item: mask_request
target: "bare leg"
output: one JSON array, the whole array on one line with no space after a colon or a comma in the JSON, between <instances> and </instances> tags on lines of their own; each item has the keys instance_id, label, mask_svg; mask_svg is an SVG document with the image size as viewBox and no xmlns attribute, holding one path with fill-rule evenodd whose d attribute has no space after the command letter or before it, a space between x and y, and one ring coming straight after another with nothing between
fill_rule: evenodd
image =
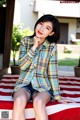
<instances>
[{"instance_id":1,"label":"bare leg","mask_svg":"<svg viewBox=\"0 0 80 120\"><path fill-rule=\"evenodd\" d=\"M46 110L46 105L50 100L50 96L48 92L39 92L41 93L37 92L39 93L35 93L33 97L33 104L35 112L36 118L36 120L48 120L48 116Z\"/></svg>"},{"instance_id":2,"label":"bare leg","mask_svg":"<svg viewBox=\"0 0 80 120\"><path fill-rule=\"evenodd\" d=\"M27 103L30 98L30 93L28 92L23 88L22 88L15 93L14 94L14 101L13 112L12 117L13 119L11 120L25 120L25 114L24 116L25 111L25 107Z\"/></svg>"}]
</instances>

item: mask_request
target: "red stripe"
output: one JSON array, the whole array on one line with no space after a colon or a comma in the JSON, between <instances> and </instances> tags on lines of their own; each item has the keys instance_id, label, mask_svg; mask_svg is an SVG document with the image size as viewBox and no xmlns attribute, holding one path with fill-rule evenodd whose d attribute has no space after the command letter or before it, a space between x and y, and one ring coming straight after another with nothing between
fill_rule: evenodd
<instances>
[{"instance_id":1,"label":"red stripe","mask_svg":"<svg viewBox=\"0 0 80 120\"><path fill-rule=\"evenodd\" d=\"M61 77L63 76L60 77L59 75L59 79L63 79L72 80L80 80L80 78L79 77L69 76L70 77L66 76Z\"/></svg>"},{"instance_id":2,"label":"red stripe","mask_svg":"<svg viewBox=\"0 0 80 120\"><path fill-rule=\"evenodd\" d=\"M7 89L13 89L15 87L13 86L6 86L2 85L1 87L0 85L0 88Z\"/></svg>"},{"instance_id":3,"label":"red stripe","mask_svg":"<svg viewBox=\"0 0 80 120\"><path fill-rule=\"evenodd\" d=\"M60 77L59 75L59 79L62 80L80 80L80 78L78 77L70 77L72 76L66 77Z\"/></svg>"},{"instance_id":4,"label":"red stripe","mask_svg":"<svg viewBox=\"0 0 80 120\"><path fill-rule=\"evenodd\" d=\"M0 92L0 95L5 96L11 96L11 92Z\"/></svg>"},{"instance_id":5,"label":"red stripe","mask_svg":"<svg viewBox=\"0 0 80 120\"><path fill-rule=\"evenodd\" d=\"M0 108L3 109L13 109L13 101L4 101L0 100ZM28 105L27 103L26 108L33 108L33 103L32 102L28 102ZM46 105L49 106L58 104L58 102L50 102Z\"/></svg>"},{"instance_id":6,"label":"red stripe","mask_svg":"<svg viewBox=\"0 0 80 120\"><path fill-rule=\"evenodd\" d=\"M13 101L1 101L0 99L0 108L3 109L9 109L9 110L13 109ZM32 102L29 102L26 107L27 108L33 108L33 106Z\"/></svg>"},{"instance_id":7,"label":"red stripe","mask_svg":"<svg viewBox=\"0 0 80 120\"><path fill-rule=\"evenodd\" d=\"M64 110L51 115L49 115L49 119L52 120L80 120L80 108L71 108Z\"/></svg>"},{"instance_id":8,"label":"red stripe","mask_svg":"<svg viewBox=\"0 0 80 120\"><path fill-rule=\"evenodd\" d=\"M11 84L15 84L17 82L15 81L11 81L13 80L9 81L1 81L1 83Z\"/></svg>"},{"instance_id":9,"label":"red stripe","mask_svg":"<svg viewBox=\"0 0 80 120\"><path fill-rule=\"evenodd\" d=\"M16 77L11 76L9 77L5 76L1 79L18 79L20 77L18 77L14 76Z\"/></svg>"},{"instance_id":10,"label":"red stripe","mask_svg":"<svg viewBox=\"0 0 80 120\"><path fill-rule=\"evenodd\" d=\"M80 94L70 94L62 93L61 96L64 97L76 98L78 98L79 97L80 99Z\"/></svg>"},{"instance_id":11,"label":"red stripe","mask_svg":"<svg viewBox=\"0 0 80 120\"><path fill-rule=\"evenodd\" d=\"M76 91L80 92L80 88L62 88L62 87L59 89L63 90L72 91Z\"/></svg>"},{"instance_id":12,"label":"red stripe","mask_svg":"<svg viewBox=\"0 0 80 120\"><path fill-rule=\"evenodd\" d=\"M60 85L64 85L68 86L66 85L71 86L80 86L80 84L75 83L77 84L74 83L70 83L66 82L68 83L59 83Z\"/></svg>"}]
</instances>

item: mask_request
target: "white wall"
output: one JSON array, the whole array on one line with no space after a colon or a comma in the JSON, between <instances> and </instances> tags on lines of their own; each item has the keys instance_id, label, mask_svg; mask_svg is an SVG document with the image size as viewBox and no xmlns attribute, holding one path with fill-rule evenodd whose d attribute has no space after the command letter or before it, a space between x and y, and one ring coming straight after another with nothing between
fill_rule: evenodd
<instances>
[{"instance_id":1,"label":"white wall","mask_svg":"<svg viewBox=\"0 0 80 120\"><path fill-rule=\"evenodd\" d=\"M33 11L33 0L17 0L15 1L15 5L14 18L14 24L24 23L24 27L22 28L26 28L29 27L33 30L34 25L36 20L37 20L37 16Z\"/></svg>"},{"instance_id":2,"label":"white wall","mask_svg":"<svg viewBox=\"0 0 80 120\"><path fill-rule=\"evenodd\" d=\"M46 0L36 0L35 3L35 7L34 11L41 11L45 13L50 13L55 15L56 16L72 17L80 17L80 2L78 3L60 3L60 1L56 1L56 0L55 1L53 0L49 1L49 0L44 1Z\"/></svg>"}]
</instances>

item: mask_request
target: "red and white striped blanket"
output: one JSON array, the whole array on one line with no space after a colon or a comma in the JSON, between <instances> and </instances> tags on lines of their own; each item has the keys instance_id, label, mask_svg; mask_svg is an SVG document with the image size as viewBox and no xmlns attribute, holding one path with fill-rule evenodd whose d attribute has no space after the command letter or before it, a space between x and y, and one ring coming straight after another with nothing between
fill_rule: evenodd
<instances>
[{"instance_id":1,"label":"red and white striped blanket","mask_svg":"<svg viewBox=\"0 0 80 120\"><path fill-rule=\"evenodd\" d=\"M62 97L75 101L75 103L62 104L57 102L52 102L54 101L49 102L46 107L48 116L49 116L49 120L80 120L80 78L74 77L59 77L59 80L61 92ZM0 82L0 120L11 120L12 118L13 101L12 96L11 98L11 94L13 90L15 83L19 76L17 75L4 75L1 81ZM25 109L25 118L28 120L35 120L35 116L33 107L32 102L29 102Z\"/></svg>"}]
</instances>

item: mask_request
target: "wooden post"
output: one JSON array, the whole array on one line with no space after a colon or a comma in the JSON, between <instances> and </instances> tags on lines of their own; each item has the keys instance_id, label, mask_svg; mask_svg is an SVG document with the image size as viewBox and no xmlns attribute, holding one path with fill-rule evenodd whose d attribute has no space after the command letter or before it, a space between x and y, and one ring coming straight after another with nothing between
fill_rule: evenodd
<instances>
[{"instance_id":1,"label":"wooden post","mask_svg":"<svg viewBox=\"0 0 80 120\"><path fill-rule=\"evenodd\" d=\"M11 44L11 40L12 32L13 22L14 12L15 0L7 0L6 14L6 21L5 25L6 23L5 32L4 46L3 60L3 68L9 67L10 58Z\"/></svg>"}]
</instances>

